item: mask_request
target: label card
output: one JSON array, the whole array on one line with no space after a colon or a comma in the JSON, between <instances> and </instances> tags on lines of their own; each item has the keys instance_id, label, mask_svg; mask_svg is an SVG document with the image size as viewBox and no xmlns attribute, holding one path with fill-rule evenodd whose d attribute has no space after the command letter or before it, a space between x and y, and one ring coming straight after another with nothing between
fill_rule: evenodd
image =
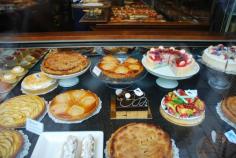
<instances>
[{"instance_id":1,"label":"label card","mask_svg":"<svg viewBox=\"0 0 236 158\"><path fill-rule=\"evenodd\" d=\"M236 144L236 135L234 131L232 130L229 131L224 133L224 134L227 138L229 141L230 142Z\"/></svg>"},{"instance_id":2,"label":"label card","mask_svg":"<svg viewBox=\"0 0 236 158\"><path fill-rule=\"evenodd\" d=\"M44 130L44 124L35 120L34 120L27 118L26 123L26 130L27 130L33 133L40 135Z\"/></svg>"},{"instance_id":3,"label":"label card","mask_svg":"<svg viewBox=\"0 0 236 158\"><path fill-rule=\"evenodd\" d=\"M96 65L93 69L93 73L97 75L95 76L99 76L101 73L101 69L99 69Z\"/></svg>"},{"instance_id":4,"label":"label card","mask_svg":"<svg viewBox=\"0 0 236 158\"><path fill-rule=\"evenodd\" d=\"M142 96L144 94L142 90L140 88L136 88L134 91L134 93L138 96Z\"/></svg>"}]
</instances>

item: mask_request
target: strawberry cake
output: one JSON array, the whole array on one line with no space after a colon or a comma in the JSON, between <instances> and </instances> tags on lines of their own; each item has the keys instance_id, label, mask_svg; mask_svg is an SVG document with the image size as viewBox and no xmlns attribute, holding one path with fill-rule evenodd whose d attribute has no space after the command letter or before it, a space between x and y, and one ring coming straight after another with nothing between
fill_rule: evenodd
<instances>
[{"instance_id":1,"label":"strawberry cake","mask_svg":"<svg viewBox=\"0 0 236 158\"><path fill-rule=\"evenodd\" d=\"M195 61L191 54L190 54L183 49L179 50L172 47L168 48L163 48L165 47L161 46L157 48L152 48L147 52L146 61L147 65L152 69L156 69L165 66L169 66L176 76L183 76L188 73L191 72L195 64Z\"/></svg>"}]
</instances>

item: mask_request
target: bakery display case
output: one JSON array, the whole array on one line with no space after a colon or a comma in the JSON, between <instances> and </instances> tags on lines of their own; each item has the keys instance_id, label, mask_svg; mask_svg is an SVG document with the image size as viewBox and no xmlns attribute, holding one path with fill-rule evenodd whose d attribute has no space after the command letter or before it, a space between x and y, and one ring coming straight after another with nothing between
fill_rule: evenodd
<instances>
[{"instance_id":1,"label":"bakery display case","mask_svg":"<svg viewBox=\"0 0 236 158\"><path fill-rule=\"evenodd\" d=\"M123 36L119 38L113 35L104 38L104 32L95 36L82 35L81 39L72 35L60 36L46 36L42 35L32 37L19 35L12 38L0 39L1 53L0 93L7 91L4 97L1 93L0 114L0 157L18 156L23 157L85 157L93 158L146 157L150 158L158 156L172 158L213 158L220 157L232 158L236 156L235 140L236 120L235 81L236 57L235 38L230 36L202 35L189 40L172 36L170 38L151 35L145 38L140 34L135 34L136 39L132 39L132 35ZM43 133L37 125L30 128L32 121L36 124L40 122L43 124ZM15 75L20 77L13 83L11 77ZM179 81L174 87L170 82ZM221 73L225 80L219 77L217 73ZM28 62L35 63L27 67ZM218 83L227 83L227 86ZM217 81L212 80L213 76Z\"/></svg>"}]
</instances>

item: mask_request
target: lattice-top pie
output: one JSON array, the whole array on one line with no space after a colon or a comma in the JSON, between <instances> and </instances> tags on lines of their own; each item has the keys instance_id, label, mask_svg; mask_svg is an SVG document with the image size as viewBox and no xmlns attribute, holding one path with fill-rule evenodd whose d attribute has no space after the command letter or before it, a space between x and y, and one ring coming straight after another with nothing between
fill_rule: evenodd
<instances>
[{"instance_id":1,"label":"lattice-top pie","mask_svg":"<svg viewBox=\"0 0 236 158\"><path fill-rule=\"evenodd\" d=\"M13 158L17 156L17 155L20 151L23 145L24 141L24 140L21 133L17 131L13 130L4 129L0 130L0 157L3 158Z\"/></svg>"},{"instance_id":2,"label":"lattice-top pie","mask_svg":"<svg viewBox=\"0 0 236 158\"><path fill-rule=\"evenodd\" d=\"M53 99L50 105L49 111L52 115L58 119L63 120L70 121L74 121L81 120L86 118L95 112L99 104L99 100L98 96L90 91L81 89L82 90L71 90L58 95Z\"/></svg>"},{"instance_id":3,"label":"lattice-top pie","mask_svg":"<svg viewBox=\"0 0 236 158\"><path fill-rule=\"evenodd\" d=\"M162 158L172 158L173 155L171 141L169 135L161 129L161 128L151 124L141 123L130 123L120 128L114 133L113 133L111 137L107 143L107 147L106 150L108 158Z\"/></svg>"},{"instance_id":4,"label":"lattice-top pie","mask_svg":"<svg viewBox=\"0 0 236 158\"><path fill-rule=\"evenodd\" d=\"M225 116L233 122L236 123L236 96L232 96L230 97L229 97L223 100L221 106L223 112Z\"/></svg>"},{"instance_id":5,"label":"lattice-top pie","mask_svg":"<svg viewBox=\"0 0 236 158\"><path fill-rule=\"evenodd\" d=\"M21 95L10 99L6 101L0 105L0 127L15 128L24 126L26 121L26 118L36 119L40 117L43 113L45 110L45 101L41 98L37 96L29 95Z\"/></svg>"},{"instance_id":6,"label":"lattice-top pie","mask_svg":"<svg viewBox=\"0 0 236 158\"><path fill-rule=\"evenodd\" d=\"M89 61L86 56L84 56L77 52L72 50L59 50L55 49L55 50L46 56L41 66L42 71L49 74L58 75L66 75L73 74L79 72L83 70L89 65Z\"/></svg>"},{"instance_id":7,"label":"lattice-top pie","mask_svg":"<svg viewBox=\"0 0 236 158\"><path fill-rule=\"evenodd\" d=\"M122 63L120 60L113 56L108 55L108 56L103 57L98 65L98 67L102 70L103 74L111 78L120 79L131 78L135 77L140 74L143 70L144 69L141 63L136 59L130 57L125 60Z\"/></svg>"}]
</instances>

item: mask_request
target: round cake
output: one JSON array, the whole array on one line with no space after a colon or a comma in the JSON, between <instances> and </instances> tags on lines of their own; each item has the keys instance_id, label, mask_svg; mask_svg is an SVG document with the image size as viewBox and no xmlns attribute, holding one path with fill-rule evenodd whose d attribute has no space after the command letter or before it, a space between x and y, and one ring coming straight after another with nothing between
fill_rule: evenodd
<instances>
[{"instance_id":1,"label":"round cake","mask_svg":"<svg viewBox=\"0 0 236 158\"><path fill-rule=\"evenodd\" d=\"M54 117L60 120L71 121L77 121L82 120L92 115L97 109L99 105L99 100L98 96L90 91L81 89L82 90L71 90L58 95L54 98L53 99L50 104L49 111Z\"/></svg>"},{"instance_id":2,"label":"round cake","mask_svg":"<svg viewBox=\"0 0 236 158\"><path fill-rule=\"evenodd\" d=\"M179 89L176 91L170 92L162 99L160 108L160 112L163 117L168 121L177 125L184 126L194 126L199 124L204 120L205 116L205 103L201 100L199 99L195 90L185 90Z\"/></svg>"},{"instance_id":3,"label":"round cake","mask_svg":"<svg viewBox=\"0 0 236 158\"><path fill-rule=\"evenodd\" d=\"M163 48L165 47L161 46L157 48L151 48L147 53L146 58L146 62L148 66L152 69L161 68L159 67L169 66L176 76L183 76L188 73L192 71L194 67L195 63L195 61L191 54L190 54L183 49L181 50L176 49L173 47L167 48Z\"/></svg>"},{"instance_id":4,"label":"round cake","mask_svg":"<svg viewBox=\"0 0 236 158\"><path fill-rule=\"evenodd\" d=\"M36 119L40 117L44 112L46 108L45 103L45 101L41 98L37 96L31 95L21 95L10 99L0 104L0 127L10 128L14 128L23 127L25 124L27 118Z\"/></svg>"},{"instance_id":5,"label":"round cake","mask_svg":"<svg viewBox=\"0 0 236 158\"><path fill-rule=\"evenodd\" d=\"M58 85L58 83L56 79L54 79L47 77L44 73L40 72L28 76L22 81L21 85L23 93L30 94L38 95L45 94L55 89Z\"/></svg>"},{"instance_id":6,"label":"round cake","mask_svg":"<svg viewBox=\"0 0 236 158\"><path fill-rule=\"evenodd\" d=\"M140 74L144 69L141 63L136 59L130 57L126 59L123 61L121 61L117 58L113 56L109 55L104 57L103 57L99 63L98 66L102 71L103 74L108 77L116 79L122 79L133 78Z\"/></svg>"},{"instance_id":7,"label":"round cake","mask_svg":"<svg viewBox=\"0 0 236 158\"><path fill-rule=\"evenodd\" d=\"M142 123L131 123L121 127L112 134L110 138L107 142L106 150L107 158L156 158L158 154L158 158L172 158L173 156L172 144L169 135L165 132L159 127L152 124Z\"/></svg>"},{"instance_id":8,"label":"round cake","mask_svg":"<svg viewBox=\"0 0 236 158\"><path fill-rule=\"evenodd\" d=\"M203 62L207 64L206 65L217 70L230 73L236 73L236 47L234 46L231 47L227 47L221 44L220 44L216 46L210 46L206 49L204 51L202 57Z\"/></svg>"},{"instance_id":9,"label":"round cake","mask_svg":"<svg viewBox=\"0 0 236 158\"><path fill-rule=\"evenodd\" d=\"M83 70L89 65L89 61L86 56L84 56L77 52L72 50L61 50L55 49L47 55L43 62L41 66L41 70L46 73L48 74L57 75L66 75L73 74L79 72Z\"/></svg>"},{"instance_id":10,"label":"round cake","mask_svg":"<svg viewBox=\"0 0 236 158\"><path fill-rule=\"evenodd\" d=\"M14 130L2 129L0 131L0 157L3 158L10 158L17 157L17 155L21 150L23 146L24 142L24 140L22 134L19 132Z\"/></svg>"},{"instance_id":11,"label":"round cake","mask_svg":"<svg viewBox=\"0 0 236 158\"><path fill-rule=\"evenodd\" d=\"M221 106L222 111L226 117L234 123L236 123L236 96L232 96L230 97L229 97L223 100Z\"/></svg>"}]
</instances>

